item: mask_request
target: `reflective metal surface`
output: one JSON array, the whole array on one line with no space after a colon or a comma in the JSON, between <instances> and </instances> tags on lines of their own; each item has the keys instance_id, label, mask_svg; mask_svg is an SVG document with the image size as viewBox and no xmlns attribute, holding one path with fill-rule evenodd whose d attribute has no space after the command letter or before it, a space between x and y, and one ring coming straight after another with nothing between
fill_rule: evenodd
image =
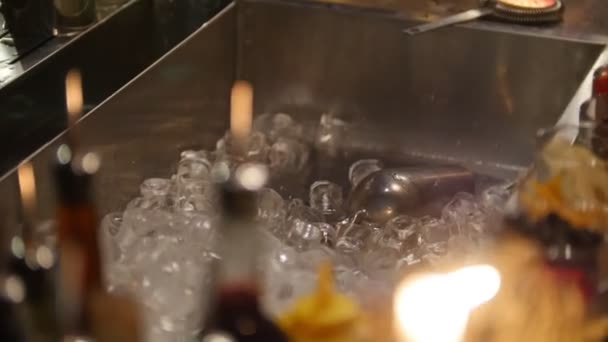
<instances>
[{"instance_id":1,"label":"reflective metal surface","mask_svg":"<svg viewBox=\"0 0 608 342\"><path fill-rule=\"evenodd\" d=\"M81 119L79 126L83 148L88 148L100 154L103 163L95 181L98 191L97 198L101 214L121 208L137 192L140 182L145 178L168 175L178 156L178 151L197 146L211 147L227 126L228 101L230 89L234 79L236 29L233 11L227 10L220 18L205 26L195 35L181 44L171 53L150 67L102 105ZM38 151L31 159L35 168L41 215L44 219L53 217L55 208L54 190L50 173L50 165L56 149L64 138L64 133ZM16 228L19 203L16 172L11 172L0 179L0 238ZM85 97L88 88L85 77Z\"/></svg>"},{"instance_id":2,"label":"reflective metal surface","mask_svg":"<svg viewBox=\"0 0 608 342\"><path fill-rule=\"evenodd\" d=\"M346 7L333 7L330 11L325 4L305 6L302 2L268 1L243 2L239 26L242 33L239 71L256 88L256 112L276 111L286 107L293 112L298 108L316 109L317 113L328 111L345 118L356 125L344 148L403 156L464 165L474 171L504 177L513 177L531 162L536 129L556 123L605 46L597 44L542 38L537 36L506 32L502 30L452 27L415 36L404 35L401 30L412 23L384 13L371 13Z\"/></svg>"},{"instance_id":3,"label":"reflective metal surface","mask_svg":"<svg viewBox=\"0 0 608 342\"><path fill-rule=\"evenodd\" d=\"M0 136L2 140L0 147L0 173L6 172L21 160L61 132L65 127L66 119L64 89L64 79L67 70L74 67L81 69L83 75L85 92L85 111L96 106L199 27L221 6L221 1L200 3L172 2L167 0L142 0L133 2L114 15L74 39L56 38L6 68L0 68L0 80L3 72L19 74L18 78L0 89Z\"/></svg>"},{"instance_id":4,"label":"reflective metal surface","mask_svg":"<svg viewBox=\"0 0 608 342\"><path fill-rule=\"evenodd\" d=\"M122 208L130 198L136 196L140 182L149 177L168 177L181 150L196 147L211 148L228 126L228 101L232 82L238 78L250 80L255 85L255 113L284 110L303 121L317 123L322 112L335 114L348 123L348 131L338 147L343 151L355 151L364 157L390 155L395 160L418 160L463 165L477 173L512 178L532 160L534 137L537 128L554 124L584 90L580 86L605 46L581 41L550 39L493 28L452 27L413 38L402 33L402 29L414 23L397 17L390 13L295 1L246 0L231 6L85 117L78 126L85 145L100 153L104 162L97 181L99 206L102 214ZM52 79L37 88L38 92L23 98L40 117L32 122L45 121L49 126L63 114L63 74L74 60L88 61L85 52L92 42L81 41L80 55L73 55L48 72ZM53 190L49 176L48 165L61 137L42 148L32 159L37 172L42 217L52 217L54 209ZM17 225L16 175L10 173L0 180L0 227L9 230ZM93 82L108 70L93 63L83 66L86 103L100 102L99 82ZM134 52L133 41L117 36L124 51ZM119 68L130 59L121 59L117 53L107 64ZM21 147L23 140L15 139L3 148ZM125 20L124 28L134 29L140 26ZM138 16L142 26L148 20Z\"/></svg>"},{"instance_id":5,"label":"reflective metal surface","mask_svg":"<svg viewBox=\"0 0 608 342\"><path fill-rule=\"evenodd\" d=\"M412 167L393 169L385 169L374 172L359 182L349 195L347 206L351 214L364 210L364 216L374 222L383 223L400 214L413 215L435 215L439 213L445 204L456 194L460 192L474 193L474 178L471 172L461 167L451 166L426 166L424 167Z\"/></svg>"},{"instance_id":6,"label":"reflective metal surface","mask_svg":"<svg viewBox=\"0 0 608 342\"><path fill-rule=\"evenodd\" d=\"M489 26L503 26L509 30L558 38L577 39L604 41L608 41L608 23L605 19L608 15L608 8L604 0L562 0L565 7L564 18L560 24L540 26L514 25L504 25L494 22L481 21L471 25ZM479 0L353 0L321 0L326 3L354 6L364 8L370 8L376 11L390 12L402 17L418 20L429 21L474 8L479 7ZM304 1L311 1L318 2L318 0L300 0Z\"/></svg>"},{"instance_id":7,"label":"reflective metal surface","mask_svg":"<svg viewBox=\"0 0 608 342\"><path fill-rule=\"evenodd\" d=\"M463 23L478 19L484 16L489 15L494 11L490 8L475 8L463 12L445 17L435 21L414 26L410 28L404 29L404 33L408 34L413 35L449 26L456 24Z\"/></svg>"}]
</instances>

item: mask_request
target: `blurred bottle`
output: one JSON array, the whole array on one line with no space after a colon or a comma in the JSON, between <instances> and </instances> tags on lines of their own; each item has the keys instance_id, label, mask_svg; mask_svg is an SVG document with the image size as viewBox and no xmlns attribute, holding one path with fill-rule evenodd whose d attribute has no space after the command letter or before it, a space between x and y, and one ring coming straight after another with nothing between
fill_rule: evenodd
<instances>
[{"instance_id":1,"label":"blurred bottle","mask_svg":"<svg viewBox=\"0 0 608 342\"><path fill-rule=\"evenodd\" d=\"M587 111L596 125L595 133L596 137L594 138L593 147L594 152L599 156L605 159L608 157L608 65L605 65L598 68L594 73L593 79L592 96L589 106L590 107Z\"/></svg>"},{"instance_id":2,"label":"blurred bottle","mask_svg":"<svg viewBox=\"0 0 608 342\"><path fill-rule=\"evenodd\" d=\"M9 266L10 274L19 279L23 283L24 291L24 298L20 310L22 320L26 328L27 339L31 341L50 342L60 340L61 331L57 316L55 281L55 249L52 243L52 239L48 239L44 236L34 237L27 237L27 233L13 238Z\"/></svg>"},{"instance_id":3,"label":"blurred bottle","mask_svg":"<svg viewBox=\"0 0 608 342\"><path fill-rule=\"evenodd\" d=\"M68 334L74 334L78 335L90 333L90 320L88 316L87 301L95 293L103 290L101 258L99 248L97 227L98 219L92 196L91 186L92 178L99 165L99 161L94 154L75 156L73 150L66 145L62 145L57 152L57 162L55 166L55 178L58 198L57 221L58 242L60 253L60 270L59 275L60 301L64 309L63 323Z\"/></svg>"},{"instance_id":4,"label":"blurred bottle","mask_svg":"<svg viewBox=\"0 0 608 342\"><path fill-rule=\"evenodd\" d=\"M21 283L13 284L13 288L11 289L8 282L13 282L16 280L10 277L0 276L0 341L23 342L27 341L24 326L19 318L18 310L17 309L22 299L19 293L15 293L14 291L23 291L22 285Z\"/></svg>"},{"instance_id":5,"label":"blurred bottle","mask_svg":"<svg viewBox=\"0 0 608 342\"><path fill-rule=\"evenodd\" d=\"M589 304L593 303L598 291L598 255L603 239L601 234L575 227L557 215L551 215L539 221L532 221L523 213L517 217L512 217L507 221L510 229L532 240L540 245L544 252L546 268L554 274L556 280L560 281L569 282L577 286Z\"/></svg>"},{"instance_id":6,"label":"blurred bottle","mask_svg":"<svg viewBox=\"0 0 608 342\"><path fill-rule=\"evenodd\" d=\"M92 191L92 179L101 164L98 156L92 153L75 153L66 145L61 145L57 152L57 162L55 166L55 175L58 197L57 226L60 250L59 275L59 298L62 315L65 338L77 341L116 342L136 342L142 340L140 315L138 305L128 297L107 293L103 277L103 268L98 237L98 218Z\"/></svg>"},{"instance_id":7,"label":"blurred bottle","mask_svg":"<svg viewBox=\"0 0 608 342\"><path fill-rule=\"evenodd\" d=\"M70 36L75 35L83 31L95 23L96 19L96 13L95 0L54 0L54 10L55 14L54 27L54 34L57 36Z\"/></svg>"},{"instance_id":8,"label":"blurred bottle","mask_svg":"<svg viewBox=\"0 0 608 342\"><path fill-rule=\"evenodd\" d=\"M55 263L56 259L54 237L51 223L39 224L37 217L36 187L33 166L27 162L18 167L18 178L21 202L22 224L19 231L11 240L8 261L8 275L23 285L23 296L22 303L19 307L19 313L26 330L27 341L59 341L60 331L56 318Z\"/></svg>"},{"instance_id":9,"label":"blurred bottle","mask_svg":"<svg viewBox=\"0 0 608 342\"><path fill-rule=\"evenodd\" d=\"M552 272L557 280L573 283L579 288L589 304L593 303L598 291L599 263L599 253L604 241L605 226L608 221L605 211L607 204L604 194L606 190L604 185L608 180L608 171L603 167L603 163L593 151L597 140L597 126L591 123L551 128L539 133L539 147L535 164L530 173L521 184L518 192L519 206L517 211L510 213L506 219L510 231L515 232L532 240L542 247L547 269Z\"/></svg>"},{"instance_id":10,"label":"blurred bottle","mask_svg":"<svg viewBox=\"0 0 608 342\"><path fill-rule=\"evenodd\" d=\"M221 185L223 217L220 233L218 251L221 251L222 259L215 270L215 288L211 295L211 302L206 321L202 328L202 342L220 341L253 342L278 342L287 341L286 335L261 311L259 300L260 292L257 271L258 251L260 244L256 242L257 234L254 218L256 214L256 201L257 193L266 183L267 171L262 165L244 164L238 169L233 179Z\"/></svg>"}]
</instances>

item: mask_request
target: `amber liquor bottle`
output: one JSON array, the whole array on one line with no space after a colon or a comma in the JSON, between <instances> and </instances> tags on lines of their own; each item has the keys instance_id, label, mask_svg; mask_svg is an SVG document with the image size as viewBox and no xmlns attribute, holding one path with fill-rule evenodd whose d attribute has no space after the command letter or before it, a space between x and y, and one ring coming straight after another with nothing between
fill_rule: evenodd
<instances>
[{"instance_id":1,"label":"amber liquor bottle","mask_svg":"<svg viewBox=\"0 0 608 342\"><path fill-rule=\"evenodd\" d=\"M75 155L68 145L62 145L58 150L54 173L58 199L57 216L57 227L59 254L59 298L62 308L62 318L65 330L67 334L86 335L90 333L90 319L87 306L90 298L96 293L103 290L102 267L98 239L98 218L93 200L92 187L92 177L96 172L99 165L98 158L93 154Z\"/></svg>"}]
</instances>

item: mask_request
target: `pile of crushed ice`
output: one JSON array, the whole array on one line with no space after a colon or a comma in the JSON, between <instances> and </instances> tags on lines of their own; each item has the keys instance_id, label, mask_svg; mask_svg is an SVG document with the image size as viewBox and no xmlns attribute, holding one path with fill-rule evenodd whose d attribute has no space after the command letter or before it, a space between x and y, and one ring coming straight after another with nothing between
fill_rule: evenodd
<instances>
[{"instance_id":1,"label":"pile of crushed ice","mask_svg":"<svg viewBox=\"0 0 608 342\"><path fill-rule=\"evenodd\" d=\"M270 313L278 314L296 298L314 289L318 265L325 260L331 260L336 268L336 279L341 290L363 300L370 290L377 294L390 290L396 279L410 268L421 263L432 263L447 255L465 254L479 247L510 193L504 185L490 187L477 194L458 194L444 209L440 217L420 217L398 216L383 225L365 222L359 213L347 213L342 210L346 190L331 181L319 180L310 185L308 198L285 199L272 188L264 188L258 199L258 220L260 224L264 251L261 268L263 276L264 304ZM231 153L231 138L229 133L217 143L216 151L182 151L176 174L167 179L157 178L145 180L140 186L140 196L132 200L123 212L109 213L101 222L108 283L111 291L127 291L136 295L143 305L149 341L171 341L182 340L197 329L209 290L208 266L217 256L212 242L218 220L217 194L211 182L212 178L236 167L243 160L236 160ZM304 141L303 127L286 114L266 115L257 117L248 146L245 160L267 163L272 173L297 174L309 161L311 144ZM316 142L329 149L343 127L343 121L324 115L316 131ZM348 176L351 186L382 166L381 161L368 159L356 162L351 166Z\"/></svg>"}]
</instances>

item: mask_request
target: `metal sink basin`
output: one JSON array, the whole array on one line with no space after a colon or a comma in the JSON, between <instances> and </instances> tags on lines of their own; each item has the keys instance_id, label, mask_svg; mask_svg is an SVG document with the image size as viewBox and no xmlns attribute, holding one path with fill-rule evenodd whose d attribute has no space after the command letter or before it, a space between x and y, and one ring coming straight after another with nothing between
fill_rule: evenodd
<instances>
[{"instance_id":1,"label":"metal sink basin","mask_svg":"<svg viewBox=\"0 0 608 342\"><path fill-rule=\"evenodd\" d=\"M142 180L151 177L167 177L176 163L180 150L195 147L211 148L228 126L229 89L235 79L247 79L254 83L256 113L284 110L305 122L317 122L321 114L329 112L341 117L349 124L349 137L342 142L341 149L361 155L389 156L394 161L452 162L462 164L481 174L504 178L513 178L532 161L535 130L562 120L576 119L578 103L588 96L590 73L594 64L602 63L604 46L593 42L559 40L517 32L506 27L479 27L475 24L449 28L413 37L402 34L401 30L412 23L389 14L337 6L287 1L247 0L230 6L81 120L79 124L84 145L100 153L104 163L97 180L98 200L101 214L121 208L135 195ZM55 205L49 167L55 149L64 138L60 135L31 157L37 174L41 217L52 217ZM18 201L15 171L0 179L0 224L6 233L17 225Z\"/></svg>"}]
</instances>

